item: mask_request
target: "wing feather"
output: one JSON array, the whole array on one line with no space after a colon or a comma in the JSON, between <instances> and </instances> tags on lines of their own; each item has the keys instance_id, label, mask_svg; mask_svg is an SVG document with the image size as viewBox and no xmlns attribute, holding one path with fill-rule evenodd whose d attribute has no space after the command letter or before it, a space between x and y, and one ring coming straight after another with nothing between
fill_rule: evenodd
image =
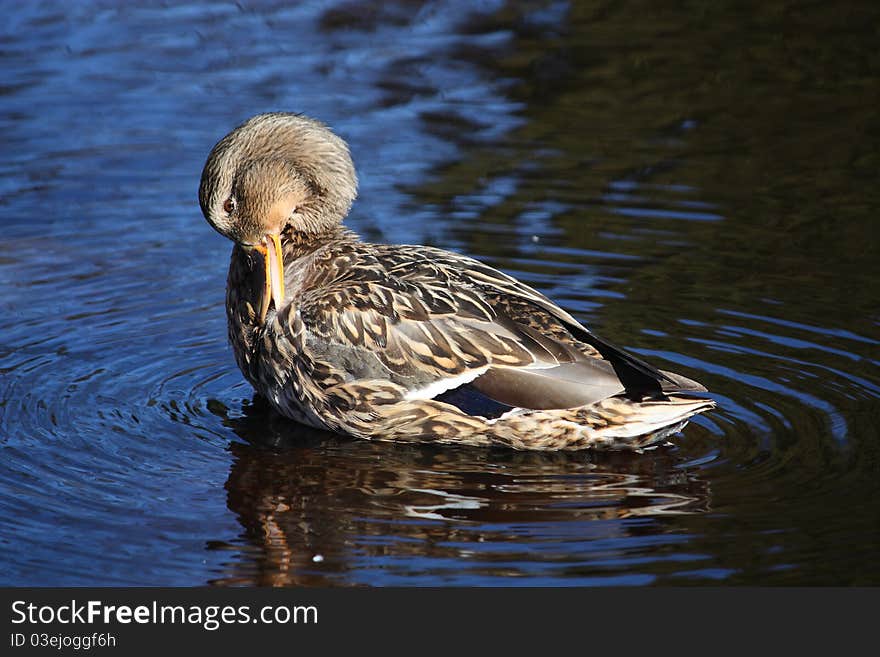
<instances>
[{"instance_id":1,"label":"wing feather","mask_svg":"<svg viewBox=\"0 0 880 657\"><path fill-rule=\"evenodd\" d=\"M365 253L351 252L333 262L333 276L328 277L325 265L320 276L307 281L298 304L298 313L312 337L310 344L323 346L326 358L332 360L334 346L362 353L364 359L377 359L398 385L403 385L411 398L431 397L462 384L471 385L483 394L503 404L533 409L568 408L585 405L619 393L659 395L685 383L598 338L541 293L480 262L448 252L422 247L388 247L362 244Z\"/></svg>"}]
</instances>

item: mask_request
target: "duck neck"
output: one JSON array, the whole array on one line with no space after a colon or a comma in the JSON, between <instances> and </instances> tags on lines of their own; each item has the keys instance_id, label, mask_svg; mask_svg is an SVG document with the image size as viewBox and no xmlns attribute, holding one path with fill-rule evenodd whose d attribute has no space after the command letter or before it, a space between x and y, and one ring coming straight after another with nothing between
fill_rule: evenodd
<instances>
[{"instance_id":1,"label":"duck neck","mask_svg":"<svg viewBox=\"0 0 880 657\"><path fill-rule=\"evenodd\" d=\"M336 245L345 243L358 241L358 236L341 224L337 224L319 233L298 231L293 229L289 226L282 232L281 239L285 263L294 261L309 255L330 244Z\"/></svg>"},{"instance_id":2,"label":"duck neck","mask_svg":"<svg viewBox=\"0 0 880 657\"><path fill-rule=\"evenodd\" d=\"M229 335L238 365L247 379L258 389L259 365L260 361L256 354L265 325L257 316L265 289L264 263L261 256L252 250L247 250L237 244L233 247L227 283L226 305ZM339 224L319 233L306 233L288 228L282 231L281 237L285 274L285 286L289 295L295 295L302 282L302 276L312 255L323 249L357 243L358 236Z\"/></svg>"}]
</instances>

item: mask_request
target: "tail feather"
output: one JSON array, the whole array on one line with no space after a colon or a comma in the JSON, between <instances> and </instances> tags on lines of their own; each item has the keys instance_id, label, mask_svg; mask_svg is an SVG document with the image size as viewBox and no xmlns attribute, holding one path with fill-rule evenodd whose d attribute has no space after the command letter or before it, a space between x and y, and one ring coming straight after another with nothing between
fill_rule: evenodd
<instances>
[{"instance_id":1,"label":"tail feather","mask_svg":"<svg viewBox=\"0 0 880 657\"><path fill-rule=\"evenodd\" d=\"M602 449L639 450L658 443L682 429L692 416L716 406L712 399L670 395L661 400L635 401L621 394L580 408L557 410L538 410L515 408L494 419L489 419L486 423L491 429L490 438L517 449L529 449L542 450L595 448Z\"/></svg>"},{"instance_id":2,"label":"tail feather","mask_svg":"<svg viewBox=\"0 0 880 657\"><path fill-rule=\"evenodd\" d=\"M605 427L595 429L595 434L622 439L634 439L645 436L651 436L664 429L687 421L690 417L712 408L716 405L712 399L682 397L670 395L667 400L659 401L629 402L625 421L620 423L611 422ZM619 407L610 409L611 413L615 413L615 417L619 417ZM598 409L601 414L601 403Z\"/></svg>"},{"instance_id":3,"label":"tail feather","mask_svg":"<svg viewBox=\"0 0 880 657\"><path fill-rule=\"evenodd\" d=\"M682 375L667 371L660 370L667 380L661 383L661 387L664 393L687 392L707 392L707 389L701 384Z\"/></svg>"}]
</instances>

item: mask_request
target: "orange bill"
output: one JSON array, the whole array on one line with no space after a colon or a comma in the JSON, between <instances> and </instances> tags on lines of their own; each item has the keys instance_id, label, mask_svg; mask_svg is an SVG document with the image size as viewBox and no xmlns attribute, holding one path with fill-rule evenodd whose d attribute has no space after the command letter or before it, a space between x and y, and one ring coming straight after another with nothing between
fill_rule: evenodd
<instances>
[{"instance_id":1,"label":"orange bill","mask_svg":"<svg viewBox=\"0 0 880 657\"><path fill-rule=\"evenodd\" d=\"M262 244L254 246L264 257L265 266L264 289L260 305L260 324L264 323L271 303L275 306L276 312L280 308L285 296L284 283L284 272L282 252L280 238L277 234L266 234Z\"/></svg>"}]
</instances>

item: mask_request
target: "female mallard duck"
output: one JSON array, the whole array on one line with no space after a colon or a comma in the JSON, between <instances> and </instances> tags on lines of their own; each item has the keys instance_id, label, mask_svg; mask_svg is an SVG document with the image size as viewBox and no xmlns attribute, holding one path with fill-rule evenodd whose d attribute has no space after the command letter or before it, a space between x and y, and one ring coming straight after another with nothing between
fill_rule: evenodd
<instances>
[{"instance_id":1,"label":"female mallard duck","mask_svg":"<svg viewBox=\"0 0 880 657\"><path fill-rule=\"evenodd\" d=\"M476 260L431 247L366 244L341 225L357 193L356 173L346 143L318 121L288 113L256 115L218 142L206 161L199 190L200 206L210 225L234 242L228 278L226 303L229 333L238 365L249 382L282 414L305 424L368 439L506 446L519 449L643 448L680 430L691 416L714 406L713 400L676 394L706 390L696 382L655 368L599 338L539 292Z\"/></svg>"}]
</instances>

